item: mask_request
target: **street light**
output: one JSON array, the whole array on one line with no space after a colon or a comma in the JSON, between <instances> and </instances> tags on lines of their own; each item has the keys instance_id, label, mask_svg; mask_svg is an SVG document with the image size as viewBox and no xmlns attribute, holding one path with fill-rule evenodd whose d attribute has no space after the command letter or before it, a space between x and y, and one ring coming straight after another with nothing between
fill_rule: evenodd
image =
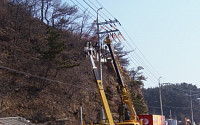
<instances>
[{"instance_id":1,"label":"street light","mask_svg":"<svg viewBox=\"0 0 200 125\"><path fill-rule=\"evenodd\" d=\"M160 79L163 77L159 77L158 81L159 83L159 91L160 103L161 114L163 117L163 113L162 102L161 89Z\"/></svg>"}]
</instances>

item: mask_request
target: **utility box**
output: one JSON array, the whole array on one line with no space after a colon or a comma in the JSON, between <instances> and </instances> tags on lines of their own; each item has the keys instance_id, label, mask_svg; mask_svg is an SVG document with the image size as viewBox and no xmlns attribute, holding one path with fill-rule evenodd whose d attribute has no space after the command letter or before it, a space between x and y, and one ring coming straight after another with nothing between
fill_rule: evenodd
<instances>
[{"instance_id":1,"label":"utility box","mask_svg":"<svg viewBox=\"0 0 200 125\"><path fill-rule=\"evenodd\" d=\"M168 119L167 121L168 125L177 125L177 120L172 119Z\"/></svg>"},{"instance_id":2,"label":"utility box","mask_svg":"<svg viewBox=\"0 0 200 125\"><path fill-rule=\"evenodd\" d=\"M144 125L165 125L165 116L157 115L138 115L139 119L142 120L143 124Z\"/></svg>"}]
</instances>

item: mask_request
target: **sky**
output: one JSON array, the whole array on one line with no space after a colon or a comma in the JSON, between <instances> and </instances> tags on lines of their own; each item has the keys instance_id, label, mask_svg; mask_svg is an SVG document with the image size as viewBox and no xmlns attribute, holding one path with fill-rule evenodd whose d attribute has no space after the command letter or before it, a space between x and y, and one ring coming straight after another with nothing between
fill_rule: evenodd
<instances>
[{"instance_id":1,"label":"sky","mask_svg":"<svg viewBox=\"0 0 200 125\"><path fill-rule=\"evenodd\" d=\"M128 50L134 50L129 56L131 61L130 62L130 67L144 66L142 71L147 78L147 81L144 82L144 88L153 87L158 87L159 77L161 83L183 83L181 82L191 83L200 87L200 80L199 76L200 68L200 54L199 50L200 44L200 0L132 0L117 0L113 1L109 0L84 0L88 3L96 10L102 6L99 3L103 4L103 9L99 11L100 15L110 18L111 20L115 18L119 20L122 26L119 28L126 39L126 41L122 41ZM83 0L78 0L81 4L81 5L75 0L72 1L76 4L81 8L86 7L93 15L93 19L96 14ZM105 20L100 17L100 21Z\"/></svg>"}]
</instances>

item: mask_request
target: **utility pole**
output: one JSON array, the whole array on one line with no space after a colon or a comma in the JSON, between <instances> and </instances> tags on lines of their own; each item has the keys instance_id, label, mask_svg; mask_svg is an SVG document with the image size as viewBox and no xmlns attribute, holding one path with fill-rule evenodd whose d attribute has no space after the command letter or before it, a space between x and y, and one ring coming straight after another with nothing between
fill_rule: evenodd
<instances>
[{"instance_id":1,"label":"utility pole","mask_svg":"<svg viewBox=\"0 0 200 125\"><path fill-rule=\"evenodd\" d=\"M158 81L159 83L159 91L160 103L161 114L163 117L163 113L162 102L161 89L160 79L163 77L159 77Z\"/></svg>"},{"instance_id":2,"label":"utility pole","mask_svg":"<svg viewBox=\"0 0 200 125\"><path fill-rule=\"evenodd\" d=\"M98 48L98 52L99 66L99 76L101 81L103 81L102 74L102 70L101 57L102 53L101 55L101 44L99 34L99 20L98 22L99 18L98 20L99 13L98 15L99 10L103 9L102 8L102 7L98 9L97 12L97 38L98 42L97 40ZM102 109L101 114L102 114L101 118L104 123L105 121L105 113L103 107L101 107L101 111Z\"/></svg>"},{"instance_id":3,"label":"utility pole","mask_svg":"<svg viewBox=\"0 0 200 125\"><path fill-rule=\"evenodd\" d=\"M99 29L98 16L98 11L102 9L102 7L98 9L97 12L97 33L98 37L97 35L98 41L98 49L99 63L99 71L100 79L102 82L102 70L101 57L101 44L99 34Z\"/></svg>"},{"instance_id":4,"label":"utility pole","mask_svg":"<svg viewBox=\"0 0 200 125\"><path fill-rule=\"evenodd\" d=\"M82 125L83 125L83 119L82 110L82 106L81 104L80 111L80 116L81 120L80 118L81 122L80 120L81 124Z\"/></svg>"},{"instance_id":5,"label":"utility pole","mask_svg":"<svg viewBox=\"0 0 200 125\"><path fill-rule=\"evenodd\" d=\"M119 30L118 29L112 30L101 32L99 32L99 26L102 25L114 23L118 22L119 24L119 21L117 19L103 22L99 23L98 18L98 14L99 16L98 11L103 8L99 8L97 11L97 34L98 38L97 36L98 40L98 48L99 52L98 50L99 64L99 73L101 81L103 82L102 77L102 63L101 65L102 54L101 49L102 51L102 45L101 44L99 35L102 34L107 34L113 32L118 32Z\"/></svg>"},{"instance_id":6,"label":"utility pole","mask_svg":"<svg viewBox=\"0 0 200 125\"><path fill-rule=\"evenodd\" d=\"M169 114L170 119L172 119L172 115L171 110L170 108L170 116Z\"/></svg>"},{"instance_id":7,"label":"utility pole","mask_svg":"<svg viewBox=\"0 0 200 125\"><path fill-rule=\"evenodd\" d=\"M102 25L114 23L119 22L117 19L103 22L99 23L98 19L99 13L98 15L98 11L102 9L103 8L99 8L97 11L97 38L98 42L97 40L98 46L98 53L99 67L99 76L101 81L103 82L102 73L102 65L101 61L102 57L102 51L101 53L102 47L101 43L102 44L100 41L100 36L98 35L103 34L107 33L106 34L113 32L115 32L119 31L118 29L112 30L107 31L107 30L103 32L100 32L99 30L99 26ZM106 120L105 113L105 112L103 108L102 107L102 112L101 110L102 116L102 120L105 124L105 118Z\"/></svg>"},{"instance_id":8,"label":"utility pole","mask_svg":"<svg viewBox=\"0 0 200 125\"><path fill-rule=\"evenodd\" d=\"M192 100L191 96L192 98L191 91L191 87L190 89L190 98L191 110L191 115L192 121L192 125L194 125L193 112L193 107Z\"/></svg>"}]
</instances>

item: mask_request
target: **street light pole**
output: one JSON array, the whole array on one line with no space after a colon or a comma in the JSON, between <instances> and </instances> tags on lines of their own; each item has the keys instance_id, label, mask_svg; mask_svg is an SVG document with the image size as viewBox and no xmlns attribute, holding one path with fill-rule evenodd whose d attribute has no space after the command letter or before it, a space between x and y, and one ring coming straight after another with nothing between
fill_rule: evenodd
<instances>
[{"instance_id":1,"label":"street light pole","mask_svg":"<svg viewBox=\"0 0 200 125\"><path fill-rule=\"evenodd\" d=\"M98 16L98 12L101 8L102 10L102 7L98 9L97 12L97 34L98 42L98 46L99 52L98 50L99 62L99 71L100 79L102 82L102 70L101 57L101 44L99 34L99 27Z\"/></svg>"},{"instance_id":2,"label":"street light pole","mask_svg":"<svg viewBox=\"0 0 200 125\"><path fill-rule=\"evenodd\" d=\"M163 77L159 77L158 81L159 83L159 91L160 103L161 114L163 117L163 113L162 102L161 89L160 79Z\"/></svg>"}]
</instances>

